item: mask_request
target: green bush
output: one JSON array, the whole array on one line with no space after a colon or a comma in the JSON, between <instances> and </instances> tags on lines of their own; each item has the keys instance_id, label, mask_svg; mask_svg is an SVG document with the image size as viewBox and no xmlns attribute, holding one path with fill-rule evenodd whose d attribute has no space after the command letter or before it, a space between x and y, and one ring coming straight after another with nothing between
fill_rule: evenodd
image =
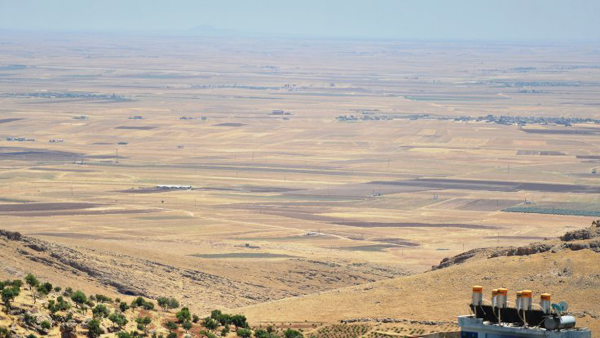
<instances>
[{"instance_id":1,"label":"green bush","mask_svg":"<svg viewBox=\"0 0 600 338\"><path fill-rule=\"evenodd\" d=\"M177 323L176 323L172 321L167 321L165 324L165 328L166 328L171 331L177 330L178 326Z\"/></svg>"},{"instance_id":2,"label":"green bush","mask_svg":"<svg viewBox=\"0 0 600 338\"><path fill-rule=\"evenodd\" d=\"M94 319L87 323L87 330L88 328L87 336L90 338L96 338L100 336L100 335L104 333L100 326L100 322L98 320Z\"/></svg>"},{"instance_id":3,"label":"green bush","mask_svg":"<svg viewBox=\"0 0 600 338\"><path fill-rule=\"evenodd\" d=\"M248 325L246 317L243 315L235 315L231 317L231 323L237 327L238 328L248 328Z\"/></svg>"},{"instance_id":4,"label":"green bush","mask_svg":"<svg viewBox=\"0 0 600 338\"><path fill-rule=\"evenodd\" d=\"M237 336L244 338L250 338L252 335L252 331L249 329L245 328L241 328L237 330Z\"/></svg>"},{"instance_id":5,"label":"green bush","mask_svg":"<svg viewBox=\"0 0 600 338\"><path fill-rule=\"evenodd\" d=\"M202 326L210 330L214 330L218 328L219 324L220 323L210 317L208 317L204 319L202 323Z\"/></svg>"},{"instance_id":6,"label":"green bush","mask_svg":"<svg viewBox=\"0 0 600 338\"><path fill-rule=\"evenodd\" d=\"M20 288L15 286L10 286L12 287L4 287L2 290L1 294L2 300L7 308L11 309L11 304L14 299L20 294Z\"/></svg>"},{"instance_id":7,"label":"green bush","mask_svg":"<svg viewBox=\"0 0 600 338\"><path fill-rule=\"evenodd\" d=\"M127 318L122 314L116 312L112 314L107 318L113 323L113 325L119 328L121 328L125 326L128 322Z\"/></svg>"},{"instance_id":8,"label":"green bush","mask_svg":"<svg viewBox=\"0 0 600 338\"><path fill-rule=\"evenodd\" d=\"M92 309L92 311L94 318L104 318L108 317L110 313L108 309L105 305L101 304L98 304L97 306Z\"/></svg>"},{"instance_id":9,"label":"green bush","mask_svg":"<svg viewBox=\"0 0 600 338\"><path fill-rule=\"evenodd\" d=\"M82 291L78 290L73 293L72 292L71 299L74 303L75 301L76 306L81 307L83 304L87 303L87 298L85 294Z\"/></svg>"},{"instance_id":10,"label":"green bush","mask_svg":"<svg viewBox=\"0 0 600 338\"><path fill-rule=\"evenodd\" d=\"M191 315L189 309L190 308L185 307L180 310L180 311L176 313L176 318L177 318L179 323L183 323L185 321L190 321L191 319Z\"/></svg>"}]
</instances>

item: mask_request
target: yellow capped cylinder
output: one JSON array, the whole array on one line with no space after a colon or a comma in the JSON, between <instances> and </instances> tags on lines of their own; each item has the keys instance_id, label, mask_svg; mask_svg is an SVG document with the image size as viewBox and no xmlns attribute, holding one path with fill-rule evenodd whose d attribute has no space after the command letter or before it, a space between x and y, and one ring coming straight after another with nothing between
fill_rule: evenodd
<instances>
[{"instance_id":1,"label":"yellow capped cylinder","mask_svg":"<svg viewBox=\"0 0 600 338\"><path fill-rule=\"evenodd\" d=\"M541 300L540 304L544 313L549 313L551 308L551 294L545 293L544 293L540 295Z\"/></svg>"},{"instance_id":2,"label":"yellow capped cylinder","mask_svg":"<svg viewBox=\"0 0 600 338\"><path fill-rule=\"evenodd\" d=\"M507 304L507 300L508 290L505 288L500 288L496 290L498 290L497 303L497 307L500 308L506 308Z\"/></svg>"},{"instance_id":3,"label":"yellow capped cylinder","mask_svg":"<svg viewBox=\"0 0 600 338\"><path fill-rule=\"evenodd\" d=\"M522 309L528 311L532 309L532 291L530 290L523 290L522 293Z\"/></svg>"},{"instance_id":4,"label":"yellow capped cylinder","mask_svg":"<svg viewBox=\"0 0 600 338\"><path fill-rule=\"evenodd\" d=\"M483 291L483 287L481 286L473 286L472 291L472 304L475 306L481 306L483 301L483 297L482 293Z\"/></svg>"},{"instance_id":5,"label":"yellow capped cylinder","mask_svg":"<svg viewBox=\"0 0 600 338\"><path fill-rule=\"evenodd\" d=\"M522 291L517 291L516 296L516 306L517 310L520 310L522 307Z\"/></svg>"}]
</instances>

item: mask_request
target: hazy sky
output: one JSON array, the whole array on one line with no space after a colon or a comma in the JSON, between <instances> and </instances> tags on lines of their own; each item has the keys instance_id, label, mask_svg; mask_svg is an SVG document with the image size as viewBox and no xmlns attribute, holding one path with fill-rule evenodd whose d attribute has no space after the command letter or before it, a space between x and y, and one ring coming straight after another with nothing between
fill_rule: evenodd
<instances>
[{"instance_id":1,"label":"hazy sky","mask_svg":"<svg viewBox=\"0 0 600 338\"><path fill-rule=\"evenodd\" d=\"M159 31L164 30L186 30L199 26L211 26L215 28L280 36L416 39L571 39L600 40L600 0L209 0L0 0L0 29L19 30L82 30L86 31L129 30Z\"/></svg>"}]
</instances>

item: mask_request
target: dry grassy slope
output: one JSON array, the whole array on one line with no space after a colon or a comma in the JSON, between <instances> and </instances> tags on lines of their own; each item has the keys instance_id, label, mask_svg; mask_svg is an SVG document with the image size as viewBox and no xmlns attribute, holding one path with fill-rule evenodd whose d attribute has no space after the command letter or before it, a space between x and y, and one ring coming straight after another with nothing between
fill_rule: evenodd
<instances>
[{"instance_id":1,"label":"dry grassy slope","mask_svg":"<svg viewBox=\"0 0 600 338\"><path fill-rule=\"evenodd\" d=\"M442 269L421 274L336 290L308 296L271 302L240 309L253 322L286 321L335 321L357 318L401 318L422 320L455 321L458 315L469 313L468 305L470 298L471 286L476 284L483 285L487 294L494 287L507 287L511 293L519 289L532 289L538 297L542 292L550 292L556 301L563 300L568 301L573 311L584 316L578 319L579 325L590 327L594 332L594 336L600 336L600 319L592 318L600 314L600 254L588 249L577 251L566 250L523 256L500 257L489 259L472 261Z\"/></svg>"},{"instance_id":2,"label":"dry grassy slope","mask_svg":"<svg viewBox=\"0 0 600 338\"><path fill-rule=\"evenodd\" d=\"M187 261L177 258L171 259L165 255L161 258L139 252L135 256L113 251L78 247L70 247L26 236L19 238L10 238L13 233L0 230L0 278L22 278L31 271L54 284L69 286L91 292L99 292L115 295L119 294L136 295L153 298L165 295L176 297L195 311L204 312L217 308L235 308L272 300L316 292L390 277L400 272L381 270L375 266L350 264L344 265L297 259L291 260L284 266L275 262L271 263L272 271L260 278L243 273L247 267L221 262L221 270L225 265L235 273L226 273L215 268L212 262L203 263L196 259Z\"/></svg>"}]
</instances>

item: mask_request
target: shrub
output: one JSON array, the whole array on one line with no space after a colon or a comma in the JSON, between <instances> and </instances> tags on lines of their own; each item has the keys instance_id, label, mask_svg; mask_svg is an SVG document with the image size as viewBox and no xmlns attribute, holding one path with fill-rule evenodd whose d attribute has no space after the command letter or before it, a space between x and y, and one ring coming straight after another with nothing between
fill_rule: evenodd
<instances>
[{"instance_id":1,"label":"shrub","mask_svg":"<svg viewBox=\"0 0 600 338\"><path fill-rule=\"evenodd\" d=\"M187 321L191 320L191 315L189 309L186 307L185 307L180 310L180 311L176 313L176 318L177 318L179 323L182 323L187 320Z\"/></svg>"},{"instance_id":2,"label":"shrub","mask_svg":"<svg viewBox=\"0 0 600 338\"><path fill-rule=\"evenodd\" d=\"M76 306L80 307L87 302L87 298L85 294L82 291L78 290L76 292L72 293L71 298L76 304Z\"/></svg>"},{"instance_id":3,"label":"shrub","mask_svg":"<svg viewBox=\"0 0 600 338\"><path fill-rule=\"evenodd\" d=\"M45 320L41 322L40 325L43 329L48 330L52 327L51 323L49 321Z\"/></svg>"},{"instance_id":4,"label":"shrub","mask_svg":"<svg viewBox=\"0 0 600 338\"><path fill-rule=\"evenodd\" d=\"M31 273L26 276L25 280L29 287L30 291L32 291L34 287L38 287L39 285L39 280Z\"/></svg>"},{"instance_id":5,"label":"shrub","mask_svg":"<svg viewBox=\"0 0 600 338\"><path fill-rule=\"evenodd\" d=\"M47 295L48 294L53 291L53 285L47 281L40 286L40 289L44 290L44 292L41 292Z\"/></svg>"},{"instance_id":6,"label":"shrub","mask_svg":"<svg viewBox=\"0 0 600 338\"><path fill-rule=\"evenodd\" d=\"M7 287L3 288L1 294L2 300L4 303L6 307L10 309L11 305L11 302L18 296L20 292L20 288L13 286L9 287Z\"/></svg>"},{"instance_id":7,"label":"shrub","mask_svg":"<svg viewBox=\"0 0 600 338\"><path fill-rule=\"evenodd\" d=\"M142 304L143 309L148 310L153 310L154 308L154 303L150 301L147 301Z\"/></svg>"},{"instance_id":8,"label":"shrub","mask_svg":"<svg viewBox=\"0 0 600 338\"><path fill-rule=\"evenodd\" d=\"M248 328L248 325L246 317L243 315L235 315L231 317L231 323L237 327L235 328Z\"/></svg>"},{"instance_id":9,"label":"shrub","mask_svg":"<svg viewBox=\"0 0 600 338\"><path fill-rule=\"evenodd\" d=\"M303 338L303 337L302 333L296 330L291 329L287 329L284 333L285 338Z\"/></svg>"},{"instance_id":10,"label":"shrub","mask_svg":"<svg viewBox=\"0 0 600 338\"><path fill-rule=\"evenodd\" d=\"M147 326L151 323L151 318L147 316L144 317L136 318L136 323L138 323L138 328L142 329L146 335L147 330Z\"/></svg>"},{"instance_id":11,"label":"shrub","mask_svg":"<svg viewBox=\"0 0 600 338\"><path fill-rule=\"evenodd\" d=\"M141 307L145 309L146 310L153 310L154 308L154 304L150 301L146 301L143 297L139 297L132 301L131 306L132 308Z\"/></svg>"},{"instance_id":12,"label":"shrub","mask_svg":"<svg viewBox=\"0 0 600 338\"><path fill-rule=\"evenodd\" d=\"M217 338L217 336L211 332L203 330L202 330L199 332L201 336L205 336L209 338Z\"/></svg>"},{"instance_id":13,"label":"shrub","mask_svg":"<svg viewBox=\"0 0 600 338\"><path fill-rule=\"evenodd\" d=\"M98 304L97 306L92 309L92 311L94 318L104 318L108 317L110 313L108 309L105 305L101 304Z\"/></svg>"},{"instance_id":14,"label":"shrub","mask_svg":"<svg viewBox=\"0 0 600 338\"><path fill-rule=\"evenodd\" d=\"M171 297L172 298L164 297L159 297L157 300L158 305L165 311L169 309L175 309L179 307L179 302L175 299Z\"/></svg>"},{"instance_id":15,"label":"shrub","mask_svg":"<svg viewBox=\"0 0 600 338\"><path fill-rule=\"evenodd\" d=\"M0 338L9 338L11 334L10 330L6 327L2 326L0 326Z\"/></svg>"},{"instance_id":16,"label":"shrub","mask_svg":"<svg viewBox=\"0 0 600 338\"><path fill-rule=\"evenodd\" d=\"M104 303L108 302L112 302L112 299L106 296L99 294L98 293L95 297L97 302Z\"/></svg>"},{"instance_id":17,"label":"shrub","mask_svg":"<svg viewBox=\"0 0 600 338\"><path fill-rule=\"evenodd\" d=\"M192 323L189 321L185 321L184 323L183 321L182 327L186 332L190 330L192 327Z\"/></svg>"},{"instance_id":18,"label":"shrub","mask_svg":"<svg viewBox=\"0 0 600 338\"><path fill-rule=\"evenodd\" d=\"M87 336L91 338L96 338L100 336L100 335L104 333L105 332L101 329L99 321L95 319L93 319L87 323L87 330L88 328Z\"/></svg>"},{"instance_id":19,"label":"shrub","mask_svg":"<svg viewBox=\"0 0 600 338\"><path fill-rule=\"evenodd\" d=\"M249 329L245 328L241 328L237 330L237 336L244 338L250 338L252 334L252 331Z\"/></svg>"},{"instance_id":20,"label":"shrub","mask_svg":"<svg viewBox=\"0 0 600 338\"><path fill-rule=\"evenodd\" d=\"M167 321L165 324L165 328L166 328L171 331L177 330L178 326L177 323L176 323L172 321Z\"/></svg>"},{"instance_id":21,"label":"shrub","mask_svg":"<svg viewBox=\"0 0 600 338\"><path fill-rule=\"evenodd\" d=\"M116 327L121 328L125 326L128 322L128 321L124 315L120 313L116 313L116 312L112 314L107 318L116 326Z\"/></svg>"},{"instance_id":22,"label":"shrub","mask_svg":"<svg viewBox=\"0 0 600 338\"><path fill-rule=\"evenodd\" d=\"M131 307L134 308L141 306L142 306L145 301L146 300L142 297L138 297L131 302Z\"/></svg>"},{"instance_id":23,"label":"shrub","mask_svg":"<svg viewBox=\"0 0 600 338\"><path fill-rule=\"evenodd\" d=\"M209 317L208 317L203 320L202 326L210 330L214 330L218 328L219 324L217 321Z\"/></svg>"},{"instance_id":24,"label":"shrub","mask_svg":"<svg viewBox=\"0 0 600 338\"><path fill-rule=\"evenodd\" d=\"M178 301L174 298L170 298L169 297L168 306L170 309L174 309L179 308L180 305Z\"/></svg>"}]
</instances>

